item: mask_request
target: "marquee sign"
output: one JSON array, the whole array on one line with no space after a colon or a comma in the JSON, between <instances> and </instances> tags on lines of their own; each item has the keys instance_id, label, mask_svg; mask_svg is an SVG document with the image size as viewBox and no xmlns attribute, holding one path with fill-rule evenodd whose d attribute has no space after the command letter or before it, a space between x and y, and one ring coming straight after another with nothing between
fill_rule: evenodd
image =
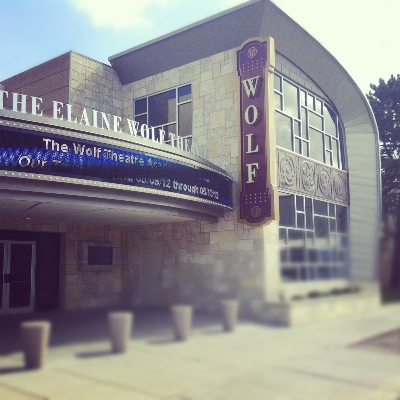
<instances>
[{"instance_id":1,"label":"marquee sign","mask_svg":"<svg viewBox=\"0 0 400 400\"><path fill-rule=\"evenodd\" d=\"M178 161L167 156L154 155L150 153L93 141L46 133L4 127L0 129L0 166L1 170L85 179L153 189L173 193L177 193L200 199L208 200L216 204L232 208L231 179L224 174L192 164Z\"/></svg>"},{"instance_id":2,"label":"marquee sign","mask_svg":"<svg viewBox=\"0 0 400 400\"><path fill-rule=\"evenodd\" d=\"M237 56L238 73L240 77L240 93L241 133L240 137L241 147L241 189L239 198L240 210L240 219L249 224L260 224L272 216L271 195L267 186L267 160L266 95L266 74L265 70L267 63L267 43L254 40L244 45L242 49L238 51Z\"/></svg>"}]
</instances>

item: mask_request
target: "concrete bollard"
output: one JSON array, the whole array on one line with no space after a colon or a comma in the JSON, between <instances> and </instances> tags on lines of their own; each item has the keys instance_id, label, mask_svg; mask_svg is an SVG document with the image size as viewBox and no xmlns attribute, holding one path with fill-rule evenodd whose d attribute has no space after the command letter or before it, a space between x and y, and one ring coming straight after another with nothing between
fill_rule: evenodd
<instances>
[{"instance_id":1,"label":"concrete bollard","mask_svg":"<svg viewBox=\"0 0 400 400\"><path fill-rule=\"evenodd\" d=\"M220 308L223 325L224 331L225 331L229 332L234 330L236 326L237 322L238 314L238 301L236 300L221 300L220 304Z\"/></svg>"},{"instance_id":2,"label":"concrete bollard","mask_svg":"<svg viewBox=\"0 0 400 400\"><path fill-rule=\"evenodd\" d=\"M190 334L192 322L192 306L188 305L175 305L171 307L171 314L174 334L176 341L183 341L187 340Z\"/></svg>"},{"instance_id":3,"label":"concrete bollard","mask_svg":"<svg viewBox=\"0 0 400 400\"><path fill-rule=\"evenodd\" d=\"M49 342L51 327L51 323L48 321L32 321L21 323L21 338L26 368L31 369L37 369L42 368L46 357Z\"/></svg>"},{"instance_id":4,"label":"concrete bollard","mask_svg":"<svg viewBox=\"0 0 400 400\"><path fill-rule=\"evenodd\" d=\"M129 341L131 334L133 322L133 313L129 312L110 312L108 315L108 319L109 331L112 347L112 351L115 353L122 353L126 352Z\"/></svg>"}]
</instances>

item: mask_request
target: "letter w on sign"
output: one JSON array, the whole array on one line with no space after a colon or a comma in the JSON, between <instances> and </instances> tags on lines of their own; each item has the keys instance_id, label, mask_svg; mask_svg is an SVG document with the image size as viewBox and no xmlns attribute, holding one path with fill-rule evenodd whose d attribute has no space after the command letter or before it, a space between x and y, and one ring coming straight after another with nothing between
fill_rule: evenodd
<instances>
[{"instance_id":1,"label":"letter w on sign","mask_svg":"<svg viewBox=\"0 0 400 400\"><path fill-rule=\"evenodd\" d=\"M247 97L254 97L256 93L259 76L257 76L249 79L243 80L242 81L243 86L245 90Z\"/></svg>"}]
</instances>

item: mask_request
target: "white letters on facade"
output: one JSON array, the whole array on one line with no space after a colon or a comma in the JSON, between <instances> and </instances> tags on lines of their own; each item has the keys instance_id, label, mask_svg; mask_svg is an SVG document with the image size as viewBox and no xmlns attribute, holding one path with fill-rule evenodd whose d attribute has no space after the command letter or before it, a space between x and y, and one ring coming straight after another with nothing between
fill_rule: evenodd
<instances>
[{"instance_id":1,"label":"white letters on facade","mask_svg":"<svg viewBox=\"0 0 400 400\"><path fill-rule=\"evenodd\" d=\"M56 101L52 101L52 118L59 121L64 120L64 111L65 113L65 121L76 124L84 125L89 127L105 129L109 131L112 130L117 133L124 133L123 126L125 124L131 137L138 137L138 133L144 140L150 140L155 143L166 144L166 140L169 145L185 152L205 158L207 158L207 152L205 148L190 143L189 139L179 137L176 133L166 132L161 128L152 127L127 118L123 120L121 116L106 113L96 110L91 110L91 121L89 117L89 112L84 106L80 115L74 115L74 110L73 105ZM11 92L12 96L12 112L27 113L27 95ZM31 96L31 102L30 113L35 116L46 117L43 113L43 99L35 96ZM252 96L256 91L257 87L258 77L250 79L245 85L246 91ZM0 90L0 110L5 110L5 103L9 96L9 92L4 90ZM258 117L258 111L256 108L248 111L247 121L253 125ZM250 146L251 152L256 151ZM156 129L158 129L158 136L156 136ZM249 137L249 144L253 140Z\"/></svg>"}]
</instances>

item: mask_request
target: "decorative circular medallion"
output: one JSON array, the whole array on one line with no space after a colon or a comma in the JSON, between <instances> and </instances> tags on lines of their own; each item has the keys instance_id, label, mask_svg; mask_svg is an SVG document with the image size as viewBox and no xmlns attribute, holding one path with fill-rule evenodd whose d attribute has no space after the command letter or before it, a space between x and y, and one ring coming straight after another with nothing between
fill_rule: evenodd
<instances>
[{"instance_id":1,"label":"decorative circular medallion","mask_svg":"<svg viewBox=\"0 0 400 400\"><path fill-rule=\"evenodd\" d=\"M253 46L254 47L249 48L247 54L249 58L254 58L257 54L257 48Z\"/></svg>"},{"instance_id":2,"label":"decorative circular medallion","mask_svg":"<svg viewBox=\"0 0 400 400\"><path fill-rule=\"evenodd\" d=\"M280 159L279 172L280 182L287 186L292 186L295 184L296 176L296 171L294 159L285 155Z\"/></svg>"},{"instance_id":3,"label":"decorative circular medallion","mask_svg":"<svg viewBox=\"0 0 400 400\"><path fill-rule=\"evenodd\" d=\"M301 179L302 185L305 190L309 192L313 191L315 187L314 174L314 166L307 162L308 161L303 161L305 162L302 162L301 171Z\"/></svg>"},{"instance_id":4,"label":"decorative circular medallion","mask_svg":"<svg viewBox=\"0 0 400 400\"><path fill-rule=\"evenodd\" d=\"M346 188L345 179L343 175L338 174L334 176L333 183L334 190L337 197L339 199L343 201L347 200L346 199Z\"/></svg>"},{"instance_id":5,"label":"decorative circular medallion","mask_svg":"<svg viewBox=\"0 0 400 400\"><path fill-rule=\"evenodd\" d=\"M261 214L261 208L258 206L253 206L250 211L252 217L255 218L259 217Z\"/></svg>"},{"instance_id":6,"label":"decorative circular medallion","mask_svg":"<svg viewBox=\"0 0 400 400\"><path fill-rule=\"evenodd\" d=\"M330 182L330 177L328 172L324 169L320 172L320 173L318 182L319 188L322 193L325 197L329 197L330 195L330 191L331 187Z\"/></svg>"}]
</instances>

